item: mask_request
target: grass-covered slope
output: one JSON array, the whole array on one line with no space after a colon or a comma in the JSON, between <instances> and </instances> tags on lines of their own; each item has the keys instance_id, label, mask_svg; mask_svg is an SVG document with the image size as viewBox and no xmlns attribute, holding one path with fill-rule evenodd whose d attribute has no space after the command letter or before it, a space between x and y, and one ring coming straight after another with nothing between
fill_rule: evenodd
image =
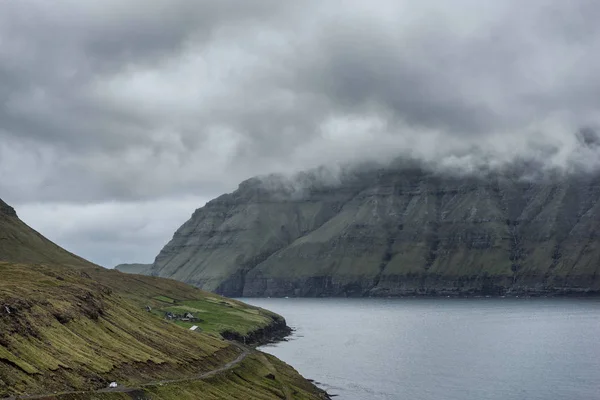
<instances>
[{"instance_id":1,"label":"grass-covered slope","mask_svg":"<svg viewBox=\"0 0 600 400\"><path fill-rule=\"evenodd\" d=\"M0 314L0 393L43 393L105 386L109 380L118 380L129 385L135 385L150 380L190 374L202 369L209 369L236 356L238 350L218 338L207 335L195 335L146 312L125 295L93 278L89 273L67 267L2 263L0 269L3 279L0 285L0 302L4 308Z\"/></svg>"},{"instance_id":2,"label":"grass-covered slope","mask_svg":"<svg viewBox=\"0 0 600 400\"><path fill-rule=\"evenodd\" d=\"M215 295L172 280L125 274L96 266L54 245L19 220L13 210L1 202L0 215L0 398L12 395L41 394L81 391L85 393L65 395L61 397L94 398L107 395L93 392L115 381L128 388L137 388L149 383L193 378L221 367L237 359L242 353L242 348L223 339L221 332L236 332L240 337L285 326L284 320L275 314ZM272 362L259 353L251 352L238 366L201 383L194 380L157 386L161 391L146 387L150 399L174 398L166 395L191 387L180 398L281 398L276 395L251 397L236 397L236 380L233 371L253 377L248 385L270 385L273 380L261 371ZM307 388L307 398L319 398L320 392L287 366L283 366L282 378L276 382L285 391L301 391ZM195 332L161 318L164 310L173 308L191 309L203 320L197 323L203 330ZM194 390L195 385L220 385L228 380L231 375L231 385L225 384L235 396L223 391L223 397L209 396ZM252 360L259 360L261 367L252 365Z\"/></svg>"},{"instance_id":3,"label":"grass-covered slope","mask_svg":"<svg viewBox=\"0 0 600 400\"><path fill-rule=\"evenodd\" d=\"M68 252L45 238L40 234L29 227L18 218L15 210L0 199L0 261L28 263L49 263L73 266L90 266L89 262L73 254Z\"/></svg>"},{"instance_id":4,"label":"grass-covered slope","mask_svg":"<svg viewBox=\"0 0 600 400\"><path fill-rule=\"evenodd\" d=\"M109 393L103 392L59 394L50 398L60 400L155 400L222 399L235 400L258 399L268 400L273 399L299 400L326 399L330 398L323 392L319 391L308 381L302 378L294 369L272 356L258 352L254 352L237 365L229 370L206 379L175 382L167 384L163 383L152 384L141 388L123 393Z\"/></svg>"}]
</instances>

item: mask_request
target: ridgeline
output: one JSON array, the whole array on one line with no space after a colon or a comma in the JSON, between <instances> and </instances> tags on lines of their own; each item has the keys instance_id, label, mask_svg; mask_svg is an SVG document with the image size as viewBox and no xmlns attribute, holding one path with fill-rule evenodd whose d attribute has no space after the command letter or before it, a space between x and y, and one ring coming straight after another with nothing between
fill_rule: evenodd
<instances>
[{"instance_id":1,"label":"ridgeline","mask_svg":"<svg viewBox=\"0 0 600 400\"><path fill-rule=\"evenodd\" d=\"M324 181L319 171L302 174L291 180L278 177L256 178L243 182L235 192L221 196L197 210L162 250L152 266L145 268L144 274L172 278L227 296L391 296L566 295L598 294L600 286L600 173L540 172L526 163L495 171L456 175L431 170L417 163L400 162L387 168L367 168L347 171L331 182Z\"/></svg>"}]
</instances>

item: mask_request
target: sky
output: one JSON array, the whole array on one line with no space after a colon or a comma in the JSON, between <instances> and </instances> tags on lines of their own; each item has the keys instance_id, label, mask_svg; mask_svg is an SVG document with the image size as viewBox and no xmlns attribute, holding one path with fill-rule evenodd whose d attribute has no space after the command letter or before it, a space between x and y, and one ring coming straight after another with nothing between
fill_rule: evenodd
<instances>
[{"instance_id":1,"label":"sky","mask_svg":"<svg viewBox=\"0 0 600 400\"><path fill-rule=\"evenodd\" d=\"M14 206L24 221L64 247L108 268L122 262L150 262L194 210L218 195L234 190L241 181L256 175L295 172L319 166L389 159L403 154L444 165L475 170L482 162L500 166L518 157L534 157L553 167L594 166L600 161L596 131L600 123L600 3L594 0L419 0L243 1L167 0L0 0L0 198Z\"/></svg>"}]
</instances>

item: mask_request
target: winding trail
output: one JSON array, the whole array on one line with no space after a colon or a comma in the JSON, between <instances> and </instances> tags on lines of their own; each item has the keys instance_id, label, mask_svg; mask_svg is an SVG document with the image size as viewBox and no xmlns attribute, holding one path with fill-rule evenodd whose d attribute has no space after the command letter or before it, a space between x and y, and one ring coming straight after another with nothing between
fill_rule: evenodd
<instances>
[{"instance_id":1,"label":"winding trail","mask_svg":"<svg viewBox=\"0 0 600 400\"><path fill-rule=\"evenodd\" d=\"M150 382L143 384L136 388L133 388L122 386L115 388L105 388L92 391L76 391L51 393L23 396L14 396L2 398L1 400L38 400L51 398L66 395L78 394L109 393L131 393L142 390L142 388L147 387L200 380L206 379L233 368L242 362L250 354L251 350L248 348L236 342L229 342L233 345L242 350L242 352L235 360L231 361L216 369L194 376L186 378L173 380L163 380Z\"/></svg>"}]
</instances>

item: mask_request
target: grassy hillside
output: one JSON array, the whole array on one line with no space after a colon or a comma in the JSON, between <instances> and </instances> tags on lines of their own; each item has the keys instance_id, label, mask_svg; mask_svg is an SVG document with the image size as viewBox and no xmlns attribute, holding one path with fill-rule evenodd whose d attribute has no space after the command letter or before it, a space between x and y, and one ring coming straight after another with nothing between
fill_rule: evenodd
<instances>
[{"instance_id":1,"label":"grassy hillside","mask_svg":"<svg viewBox=\"0 0 600 400\"><path fill-rule=\"evenodd\" d=\"M73 254L68 252L45 238L40 234L29 227L18 218L16 212L0 199L0 261L28 263L48 263L81 267L90 266L89 262Z\"/></svg>"},{"instance_id":2,"label":"grassy hillside","mask_svg":"<svg viewBox=\"0 0 600 400\"><path fill-rule=\"evenodd\" d=\"M150 385L128 393L89 393L57 395L53 398L60 400L154 400L221 399L235 400L246 399L277 399L298 400L327 399L326 393L315 391L314 385L301 377L294 369L272 356L259 352L255 352L236 367L223 373L207 379L165 384Z\"/></svg>"},{"instance_id":3,"label":"grassy hillside","mask_svg":"<svg viewBox=\"0 0 600 400\"><path fill-rule=\"evenodd\" d=\"M254 351L232 369L202 381L192 379L238 359L244 350L222 338L221 332L235 332L242 337L272 327L280 327L285 324L282 318L273 313L214 295L172 280L126 274L101 268L65 251L29 228L4 205L0 211L0 398L11 395L42 394L81 391L86 393L58 396L62 398L119 398L124 394L93 394L89 391L105 388L111 380L129 388L142 388L144 384L175 380L179 382L145 387L146 399L168 399L180 391L179 399L226 398L281 398L280 393L306 393L306 398L319 398L322 394L289 367ZM161 317L166 309L185 309L193 312L203 320L197 323L203 330L195 332ZM275 364L281 376L277 379L264 372ZM257 395L248 397L246 391L255 386ZM200 387L215 387L197 392ZM183 377L193 380L180 382Z\"/></svg>"}]
</instances>

